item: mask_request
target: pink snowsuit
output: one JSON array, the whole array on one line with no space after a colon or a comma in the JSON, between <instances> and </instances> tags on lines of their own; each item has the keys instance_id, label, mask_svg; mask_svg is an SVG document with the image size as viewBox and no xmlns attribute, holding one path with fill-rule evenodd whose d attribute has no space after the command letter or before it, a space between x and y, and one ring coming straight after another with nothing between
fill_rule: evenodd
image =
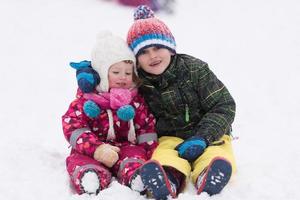
<instances>
[{"instance_id":1,"label":"pink snowsuit","mask_svg":"<svg viewBox=\"0 0 300 200\"><path fill-rule=\"evenodd\" d=\"M113 127L115 131L115 140L111 141L107 141L107 137L109 126L109 121L107 111L103 109L97 118L91 118L86 115L83 110L83 105L88 100L83 97L83 94L79 88L78 90L76 98L70 105L68 110L62 117L62 122L64 135L72 148L70 156L67 157L66 162L67 170L69 174L72 185L78 194L83 193L80 183L81 178L86 171L92 169L96 172L99 178L101 189L107 188L111 181L111 172L121 184L128 185L130 179L133 174L144 162L150 158L157 144L157 137L155 129L155 120L153 115L148 110L143 98L138 93L133 97L131 103L135 110L135 116L133 120L136 135L136 139L135 143L130 143L128 140L129 122L120 120L117 118L116 110L111 109L113 117ZM111 168L108 168L93 158L94 152L98 146L105 143L109 143L120 148L119 159L115 165Z\"/></svg>"}]
</instances>

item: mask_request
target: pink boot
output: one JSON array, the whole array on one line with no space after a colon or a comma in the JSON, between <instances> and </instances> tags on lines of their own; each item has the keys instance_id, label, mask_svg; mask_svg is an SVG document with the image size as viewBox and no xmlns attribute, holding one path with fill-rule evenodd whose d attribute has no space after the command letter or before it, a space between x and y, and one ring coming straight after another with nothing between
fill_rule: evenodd
<instances>
[{"instance_id":1,"label":"pink boot","mask_svg":"<svg viewBox=\"0 0 300 200\"><path fill-rule=\"evenodd\" d=\"M69 174L72 186L78 194L88 193L89 194L97 194L101 190L105 188L110 184L111 180L111 174L108 169L95 160L87 156L82 155L78 154L72 154L66 159L67 170Z\"/></svg>"}]
</instances>

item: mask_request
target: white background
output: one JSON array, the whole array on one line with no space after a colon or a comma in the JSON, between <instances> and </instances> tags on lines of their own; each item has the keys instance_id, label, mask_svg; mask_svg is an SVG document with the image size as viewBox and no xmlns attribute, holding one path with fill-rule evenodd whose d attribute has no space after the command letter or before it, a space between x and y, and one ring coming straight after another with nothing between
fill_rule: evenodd
<instances>
[{"instance_id":1,"label":"white background","mask_svg":"<svg viewBox=\"0 0 300 200\"><path fill-rule=\"evenodd\" d=\"M209 0L177 0L174 15L157 13L157 17L163 20L172 31L178 45L177 52L190 54L206 61L215 73L227 86L237 103L237 112L233 127L233 135L240 138L233 142L238 168L238 172L221 194L210 198L205 194L198 196L190 183L185 193L179 195L178 199L198 199L251 200L258 199L275 200L279 199L292 200L300 199L299 189L300 181L300 127L299 123L300 101L299 87L300 83L300 4L298 0L229 0L225 1ZM101 192L97 197L85 195L79 196L71 193L65 166L65 159L69 153L68 144L64 138L61 125L61 117L67 109L70 102L74 99L76 88L75 71L67 65L71 61L79 61L90 58L90 52L97 34L101 30L109 30L125 39L129 27L133 21L133 8L119 6L115 3L96 0L0 0L0 93L0 199L13 200L83 200L90 199L113 200L120 199L124 200L145 199L136 193L114 181L109 188Z\"/></svg>"}]
</instances>

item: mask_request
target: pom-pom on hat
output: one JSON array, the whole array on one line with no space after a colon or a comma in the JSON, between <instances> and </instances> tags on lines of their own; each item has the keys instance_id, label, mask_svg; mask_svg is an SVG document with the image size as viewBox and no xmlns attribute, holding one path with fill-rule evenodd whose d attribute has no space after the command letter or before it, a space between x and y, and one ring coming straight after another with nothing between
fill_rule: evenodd
<instances>
[{"instance_id":1,"label":"pom-pom on hat","mask_svg":"<svg viewBox=\"0 0 300 200\"><path fill-rule=\"evenodd\" d=\"M133 24L130 28L128 32L127 38L127 42L130 47L133 51L136 57L141 51L146 48L153 46L160 46L168 49L174 53L176 53L176 43L174 38L171 32L167 26L162 21L158 19L154 16L154 13L148 6L142 5L135 10L134 16L134 20L135 20Z\"/></svg>"},{"instance_id":2,"label":"pom-pom on hat","mask_svg":"<svg viewBox=\"0 0 300 200\"><path fill-rule=\"evenodd\" d=\"M114 35L108 31L103 31L98 34L96 43L92 51L91 60L92 68L97 71L101 79L100 84L95 88L100 92L107 92L109 88L108 75L109 68L114 64L123 61L128 60L133 62L134 66L134 73L136 73L135 62L135 57L133 53L128 46L125 40L119 37Z\"/></svg>"}]
</instances>

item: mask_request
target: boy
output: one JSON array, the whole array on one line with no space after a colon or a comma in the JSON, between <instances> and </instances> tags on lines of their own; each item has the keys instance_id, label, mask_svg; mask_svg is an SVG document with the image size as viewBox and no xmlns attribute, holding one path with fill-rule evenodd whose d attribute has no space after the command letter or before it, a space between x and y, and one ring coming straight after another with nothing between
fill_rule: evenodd
<instances>
[{"instance_id":1,"label":"boy","mask_svg":"<svg viewBox=\"0 0 300 200\"><path fill-rule=\"evenodd\" d=\"M198 194L205 191L210 195L218 194L228 182L232 174L236 169L230 139L231 125L235 116L235 102L226 87L213 73L205 62L188 55L176 53L176 45L174 37L168 27L161 21L154 17L153 11L146 6L139 6L134 15L135 21L128 31L127 42L137 58L139 76L143 82L140 90L156 119L156 128L159 138L159 145L152 155L152 161L147 162L140 170L142 180L149 192L157 199L164 199L170 195L175 198L184 187L185 179L190 176Z\"/></svg>"}]
</instances>

